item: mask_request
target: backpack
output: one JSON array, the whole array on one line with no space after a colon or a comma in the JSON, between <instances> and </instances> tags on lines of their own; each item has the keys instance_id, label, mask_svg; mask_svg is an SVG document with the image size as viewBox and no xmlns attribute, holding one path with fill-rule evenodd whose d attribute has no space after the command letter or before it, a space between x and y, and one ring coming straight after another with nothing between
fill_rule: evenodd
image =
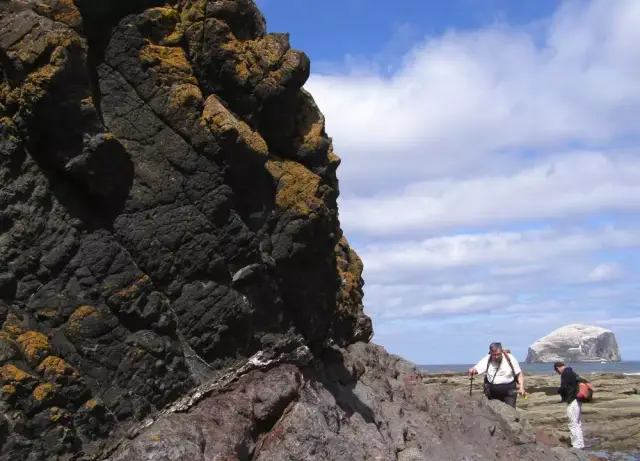
<instances>
[{"instance_id":1,"label":"backpack","mask_svg":"<svg viewBox=\"0 0 640 461\"><path fill-rule=\"evenodd\" d=\"M509 357L510 351L509 349L503 349L503 356L507 361L511 369L515 379L517 380L518 373L517 375L511 361ZM490 365L490 360L488 360L487 365L485 372L488 376L489 363ZM497 374L497 369L496 372Z\"/></svg>"},{"instance_id":2,"label":"backpack","mask_svg":"<svg viewBox=\"0 0 640 461\"><path fill-rule=\"evenodd\" d=\"M578 389L577 395L576 397L579 401L584 402L588 402L592 401L594 389L592 384L587 380L577 375Z\"/></svg>"}]
</instances>

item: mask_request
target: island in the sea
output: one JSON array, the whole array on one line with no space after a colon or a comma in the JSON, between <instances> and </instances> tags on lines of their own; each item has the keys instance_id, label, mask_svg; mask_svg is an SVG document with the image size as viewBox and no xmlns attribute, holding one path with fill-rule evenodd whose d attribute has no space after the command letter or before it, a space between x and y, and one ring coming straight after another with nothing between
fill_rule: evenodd
<instances>
[{"instance_id":1,"label":"island in the sea","mask_svg":"<svg viewBox=\"0 0 640 461\"><path fill-rule=\"evenodd\" d=\"M577 324L570 324L557 329L539 339L529 347L525 363L551 363L557 361L570 362L616 362L621 361L621 355L615 335L612 331L596 326Z\"/></svg>"}]
</instances>

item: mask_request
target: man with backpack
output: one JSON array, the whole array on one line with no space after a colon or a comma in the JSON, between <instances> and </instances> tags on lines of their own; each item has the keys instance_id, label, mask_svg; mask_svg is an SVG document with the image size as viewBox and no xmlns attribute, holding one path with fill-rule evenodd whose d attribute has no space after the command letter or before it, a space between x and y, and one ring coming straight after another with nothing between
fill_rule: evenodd
<instances>
[{"instance_id":1,"label":"man with backpack","mask_svg":"<svg viewBox=\"0 0 640 461\"><path fill-rule=\"evenodd\" d=\"M484 383L484 394L490 399L494 399L499 400L515 408L518 393L523 396L525 395L524 382L524 376L517 360L508 350L503 350L501 343L495 342L490 344L489 350L489 354L485 356L473 367L467 372L472 376L476 374L485 374Z\"/></svg>"},{"instance_id":2,"label":"man with backpack","mask_svg":"<svg viewBox=\"0 0 640 461\"><path fill-rule=\"evenodd\" d=\"M584 444L582 424L582 400L588 401L591 397L592 388L589 383L582 379L575 373L571 367L566 367L564 363L560 362L555 362L554 369L561 377L561 381L560 386L557 392L561 395L562 401L567 403L567 414L569 422L568 424L571 436L572 448L584 449ZM585 390L580 389L580 382L585 382Z\"/></svg>"}]
</instances>

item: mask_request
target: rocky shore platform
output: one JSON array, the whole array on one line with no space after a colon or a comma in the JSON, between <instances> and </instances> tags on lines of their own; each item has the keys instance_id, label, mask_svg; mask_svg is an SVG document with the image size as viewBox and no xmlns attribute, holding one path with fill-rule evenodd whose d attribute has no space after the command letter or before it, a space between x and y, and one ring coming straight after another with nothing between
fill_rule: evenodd
<instances>
[{"instance_id":1,"label":"rocky shore platform","mask_svg":"<svg viewBox=\"0 0 640 461\"><path fill-rule=\"evenodd\" d=\"M583 404L583 418L585 441L589 451L598 454L604 459L640 459L640 376L609 373L598 373L583 376L594 384L594 401ZM569 442L569 433L567 425L566 406L562 403L556 391L559 385L559 377L552 375L527 375L524 380L528 398L518 397L517 408L521 414L525 416L533 428L538 442L549 446L567 446ZM469 395L470 385L469 377L460 373L423 373L423 380L425 384ZM476 377L473 383L471 399L484 400L482 392L482 377Z\"/></svg>"}]
</instances>

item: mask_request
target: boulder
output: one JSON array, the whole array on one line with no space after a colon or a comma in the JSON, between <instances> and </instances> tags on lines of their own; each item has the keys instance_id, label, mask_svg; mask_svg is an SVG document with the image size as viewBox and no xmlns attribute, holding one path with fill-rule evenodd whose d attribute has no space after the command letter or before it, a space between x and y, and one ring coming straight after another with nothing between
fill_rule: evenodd
<instances>
[{"instance_id":1,"label":"boulder","mask_svg":"<svg viewBox=\"0 0 640 461\"><path fill-rule=\"evenodd\" d=\"M600 327L577 324L571 324L555 330L537 341L529 347L525 363L550 363L558 361L567 362L616 362L622 360L614 332Z\"/></svg>"}]
</instances>

